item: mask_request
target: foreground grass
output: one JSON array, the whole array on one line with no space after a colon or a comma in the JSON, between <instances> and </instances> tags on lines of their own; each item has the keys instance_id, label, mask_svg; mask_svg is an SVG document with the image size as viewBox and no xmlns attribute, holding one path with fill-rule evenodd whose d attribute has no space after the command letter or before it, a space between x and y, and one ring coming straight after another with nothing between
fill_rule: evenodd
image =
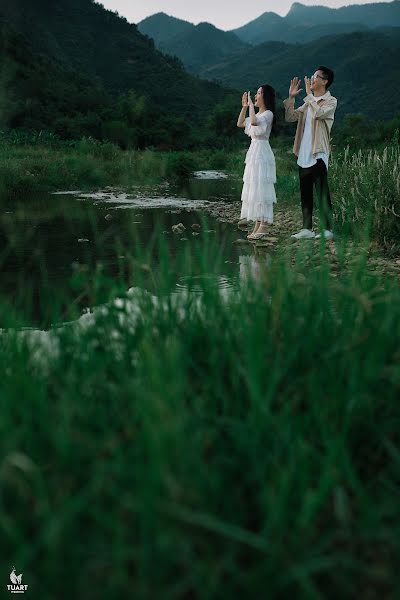
<instances>
[{"instance_id":1,"label":"foreground grass","mask_svg":"<svg viewBox=\"0 0 400 600\"><path fill-rule=\"evenodd\" d=\"M397 597L399 591L397 574L399 550L400 392L400 292L398 282L364 274L365 256L354 261L352 270L333 280L322 256L319 270L310 270L300 253L294 260L284 254L257 283L250 279L230 300L222 300L217 291L204 285L202 304L189 297L178 304L170 294L173 267L160 250L165 269L157 284L158 302L145 293L139 300L139 319L130 327L127 305L120 303L97 315L91 325L78 332L68 327L54 331L58 352L52 351L46 369L32 361L32 347L16 333L4 338L0 348L0 390L2 455L0 509L0 533L3 557L22 571L32 597L112 599L127 595L137 598L276 598L317 599ZM219 259L217 248L208 247L204 250Z\"/></svg>"}]
</instances>

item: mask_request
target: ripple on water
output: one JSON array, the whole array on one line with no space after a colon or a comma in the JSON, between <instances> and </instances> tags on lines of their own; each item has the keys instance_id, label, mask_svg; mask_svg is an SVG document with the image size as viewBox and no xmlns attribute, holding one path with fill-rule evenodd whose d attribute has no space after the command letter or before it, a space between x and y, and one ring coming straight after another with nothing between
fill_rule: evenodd
<instances>
[{"instance_id":1,"label":"ripple on water","mask_svg":"<svg viewBox=\"0 0 400 600\"><path fill-rule=\"evenodd\" d=\"M220 290L231 290L236 289L232 277L230 277L223 275L203 274L194 276L189 275L180 277L175 287L174 294L181 294L202 295L205 287L217 288Z\"/></svg>"}]
</instances>

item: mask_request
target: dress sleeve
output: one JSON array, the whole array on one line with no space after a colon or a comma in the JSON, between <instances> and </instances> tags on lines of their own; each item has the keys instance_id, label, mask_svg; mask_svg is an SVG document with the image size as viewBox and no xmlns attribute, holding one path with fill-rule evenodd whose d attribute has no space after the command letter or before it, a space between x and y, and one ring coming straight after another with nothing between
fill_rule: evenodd
<instances>
[{"instance_id":1,"label":"dress sleeve","mask_svg":"<svg viewBox=\"0 0 400 600\"><path fill-rule=\"evenodd\" d=\"M249 130L251 127L251 132L248 133L250 136L252 132L256 137L263 135L267 132L268 127L272 125L273 119L273 113L267 109L261 116L256 115L257 123L259 123L255 126L250 124ZM250 123L250 117L249 120Z\"/></svg>"},{"instance_id":2,"label":"dress sleeve","mask_svg":"<svg viewBox=\"0 0 400 600\"><path fill-rule=\"evenodd\" d=\"M245 126L244 133L249 136L251 136L251 128L250 117L246 117L245 120Z\"/></svg>"}]
</instances>

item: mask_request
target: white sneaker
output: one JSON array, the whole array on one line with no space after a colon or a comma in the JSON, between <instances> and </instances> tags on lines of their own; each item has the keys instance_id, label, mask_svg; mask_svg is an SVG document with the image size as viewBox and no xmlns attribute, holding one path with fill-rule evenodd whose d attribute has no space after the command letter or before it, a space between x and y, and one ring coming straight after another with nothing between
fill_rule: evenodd
<instances>
[{"instance_id":1,"label":"white sneaker","mask_svg":"<svg viewBox=\"0 0 400 600\"><path fill-rule=\"evenodd\" d=\"M324 230L323 235L325 239L333 239L334 235L332 231L328 230ZM319 234L315 236L317 240L321 238L321 234Z\"/></svg>"},{"instance_id":2,"label":"white sneaker","mask_svg":"<svg viewBox=\"0 0 400 600\"><path fill-rule=\"evenodd\" d=\"M294 234L290 237L297 239L310 239L315 238L315 234L312 230L306 229L302 229L296 234Z\"/></svg>"}]
</instances>

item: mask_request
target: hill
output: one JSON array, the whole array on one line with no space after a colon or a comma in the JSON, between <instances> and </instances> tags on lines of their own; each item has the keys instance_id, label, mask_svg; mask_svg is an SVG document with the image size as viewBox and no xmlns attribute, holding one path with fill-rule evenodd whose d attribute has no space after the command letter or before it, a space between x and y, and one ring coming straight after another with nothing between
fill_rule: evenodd
<instances>
[{"instance_id":1,"label":"hill","mask_svg":"<svg viewBox=\"0 0 400 600\"><path fill-rule=\"evenodd\" d=\"M14 126L55 129L58 133L68 135L57 118L64 114L64 121L70 120L69 137L73 137L83 114L93 121L92 134L98 137L104 134L104 119L108 121L125 136L123 129L143 129L144 123L151 123L155 133L147 142L156 143L157 123L161 128L158 138L179 139L178 131L186 132L186 139L190 137L186 120L190 118L190 125L201 124L218 102L226 100L227 91L220 86L194 77L187 73L179 60L164 55L156 49L152 41L124 19L91 0L15 0L14 4L0 2L1 35L3 50L0 60L0 79L8 84L3 91L3 104L20 108L6 111L0 116L3 126ZM100 115L100 103L104 112Z\"/></svg>"},{"instance_id":2,"label":"hill","mask_svg":"<svg viewBox=\"0 0 400 600\"><path fill-rule=\"evenodd\" d=\"M189 71L196 74L202 69L212 65L221 60L226 56L245 49L249 46L233 33L220 30L213 25L205 22L194 25L188 22L169 16L164 13L159 13L144 20L138 24L139 31L151 37L158 48L165 54L178 57Z\"/></svg>"},{"instance_id":3,"label":"hill","mask_svg":"<svg viewBox=\"0 0 400 600\"><path fill-rule=\"evenodd\" d=\"M189 32L193 30L195 25L187 21L173 17L162 12L160 12L146 18L137 24L139 31L143 34L148 36L153 39L157 48L161 44L171 41L175 36Z\"/></svg>"},{"instance_id":4,"label":"hill","mask_svg":"<svg viewBox=\"0 0 400 600\"><path fill-rule=\"evenodd\" d=\"M221 31L209 23L200 23L188 32L181 33L168 42L164 42L160 44L160 49L167 54L178 57L189 71L198 74L201 69L212 65L221 60L226 56L248 48L249 46L240 40L235 34Z\"/></svg>"},{"instance_id":5,"label":"hill","mask_svg":"<svg viewBox=\"0 0 400 600\"><path fill-rule=\"evenodd\" d=\"M286 16L282 17L272 12L266 12L243 26L232 30L242 41L256 45L266 41L282 41L290 43L300 43L314 40L324 35L346 33L387 26L400 26L400 0L368 4L346 6L336 9L320 6L306 6L300 3L294 3Z\"/></svg>"},{"instance_id":6,"label":"hill","mask_svg":"<svg viewBox=\"0 0 400 600\"><path fill-rule=\"evenodd\" d=\"M339 100L337 115L339 119L346 113L363 113L375 119L392 118L394 114L400 110L400 79L393 76L393 71L400 62L400 41L397 28L387 28L373 32L361 32L335 36L328 36L308 44L286 44L282 42L269 42L255 47L246 53L246 60L241 56L232 57L202 72L202 76L217 80L223 84L242 89L255 91L260 84L270 82L282 96L286 97L290 79L295 76L311 75L315 68L322 63L332 68L335 72L335 81L332 87L332 92ZM382 90L390 90L390 102L382 102Z\"/></svg>"}]
</instances>

